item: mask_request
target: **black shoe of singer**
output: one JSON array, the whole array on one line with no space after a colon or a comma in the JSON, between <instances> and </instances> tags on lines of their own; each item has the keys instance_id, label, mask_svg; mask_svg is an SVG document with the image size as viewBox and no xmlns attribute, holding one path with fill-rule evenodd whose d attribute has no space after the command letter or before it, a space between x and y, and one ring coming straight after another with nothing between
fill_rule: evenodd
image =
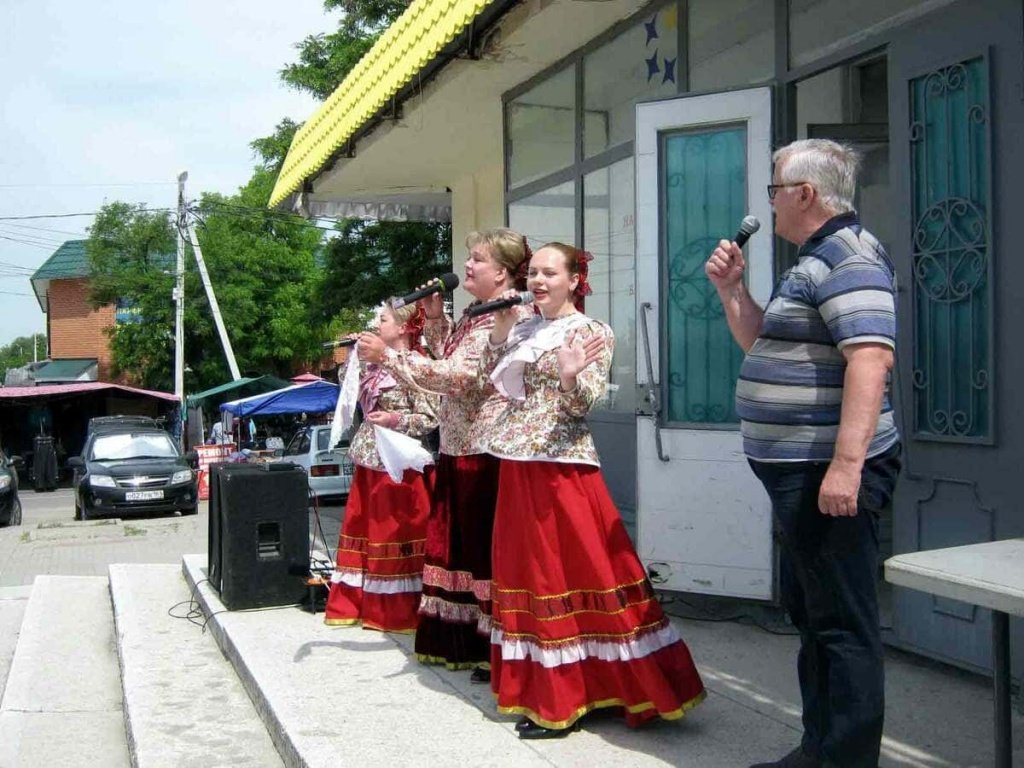
<instances>
[{"instance_id":1,"label":"black shoe of singer","mask_svg":"<svg viewBox=\"0 0 1024 768\"><path fill-rule=\"evenodd\" d=\"M481 667L477 667L472 671L470 678L470 682L479 684L488 683L491 681L491 674L490 670Z\"/></svg>"},{"instance_id":2,"label":"black shoe of singer","mask_svg":"<svg viewBox=\"0 0 1024 768\"><path fill-rule=\"evenodd\" d=\"M806 753L800 746L779 760L771 762L766 762L760 763L750 766L750 768L822 768L824 764L820 759Z\"/></svg>"},{"instance_id":3,"label":"black shoe of singer","mask_svg":"<svg viewBox=\"0 0 1024 768\"><path fill-rule=\"evenodd\" d=\"M516 728L519 734L519 739L547 739L564 738L571 732L579 730L579 723L576 722L565 728L556 729L552 728L548 728L538 725L527 719L523 722L517 723Z\"/></svg>"}]
</instances>

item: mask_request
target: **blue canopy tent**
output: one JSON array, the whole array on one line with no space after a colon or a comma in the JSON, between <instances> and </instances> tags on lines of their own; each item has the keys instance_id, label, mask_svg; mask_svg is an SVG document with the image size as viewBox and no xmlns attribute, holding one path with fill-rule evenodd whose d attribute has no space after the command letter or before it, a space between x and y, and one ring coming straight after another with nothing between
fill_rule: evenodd
<instances>
[{"instance_id":1,"label":"blue canopy tent","mask_svg":"<svg viewBox=\"0 0 1024 768\"><path fill-rule=\"evenodd\" d=\"M335 410L339 391L338 384L320 380L308 383L295 385L270 392L224 403L219 407L223 411L231 412L235 417L263 416L278 414L309 413L322 413Z\"/></svg>"}]
</instances>

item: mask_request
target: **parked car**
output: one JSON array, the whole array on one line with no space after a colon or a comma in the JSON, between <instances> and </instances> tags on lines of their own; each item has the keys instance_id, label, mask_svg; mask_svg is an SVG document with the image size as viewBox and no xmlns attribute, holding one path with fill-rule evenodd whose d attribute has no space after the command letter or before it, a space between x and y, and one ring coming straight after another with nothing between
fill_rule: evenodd
<instances>
[{"instance_id":1,"label":"parked car","mask_svg":"<svg viewBox=\"0 0 1024 768\"><path fill-rule=\"evenodd\" d=\"M75 520L85 520L99 514L120 516L138 514L180 511L184 515L196 514L198 501L198 481L194 468L198 460L196 452L182 454L168 433L156 427L122 425L93 431L88 437L81 456L69 459L68 464L74 471Z\"/></svg>"},{"instance_id":2,"label":"parked car","mask_svg":"<svg viewBox=\"0 0 1024 768\"><path fill-rule=\"evenodd\" d=\"M347 498L355 467L348 457L349 440L344 438L333 450L327 450L331 429L330 425L315 425L302 428L293 436L283 452L283 459L303 466L307 473L311 492L319 499L330 497Z\"/></svg>"},{"instance_id":3,"label":"parked car","mask_svg":"<svg viewBox=\"0 0 1024 768\"><path fill-rule=\"evenodd\" d=\"M19 456L8 457L0 450L0 526L13 526L20 525L22 521L22 509L18 491L18 479L17 468L23 462Z\"/></svg>"},{"instance_id":4,"label":"parked car","mask_svg":"<svg viewBox=\"0 0 1024 768\"><path fill-rule=\"evenodd\" d=\"M152 417L136 415L113 415L111 416L94 417L89 420L87 433L91 434L97 431L123 431L135 427L162 429L161 425Z\"/></svg>"}]
</instances>

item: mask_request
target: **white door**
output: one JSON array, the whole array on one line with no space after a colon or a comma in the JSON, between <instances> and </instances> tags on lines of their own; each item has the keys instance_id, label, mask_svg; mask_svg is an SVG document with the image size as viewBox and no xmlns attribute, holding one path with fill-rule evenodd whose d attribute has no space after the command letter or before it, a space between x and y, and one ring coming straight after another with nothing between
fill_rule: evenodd
<instances>
[{"instance_id":1,"label":"white door","mask_svg":"<svg viewBox=\"0 0 1024 768\"><path fill-rule=\"evenodd\" d=\"M762 226L747 244L747 283L753 295L763 307L771 292L773 251L772 218L765 188L771 181L771 90L765 87L640 104L637 108L636 150L637 318L639 329L637 376L641 389L650 394L637 419L638 551L655 585L660 589L771 600L774 556L770 506L766 495L745 460L733 399L742 354L730 336L716 292L704 276L703 264L719 239L733 237L743 216L753 214Z\"/></svg>"}]
</instances>

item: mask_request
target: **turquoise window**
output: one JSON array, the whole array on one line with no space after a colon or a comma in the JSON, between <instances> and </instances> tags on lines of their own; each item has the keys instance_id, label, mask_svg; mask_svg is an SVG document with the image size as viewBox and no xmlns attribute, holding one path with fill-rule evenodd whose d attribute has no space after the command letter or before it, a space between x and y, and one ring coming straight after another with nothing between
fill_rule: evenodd
<instances>
[{"instance_id":1,"label":"turquoise window","mask_svg":"<svg viewBox=\"0 0 1024 768\"><path fill-rule=\"evenodd\" d=\"M992 279L988 62L983 56L932 71L910 81L910 157L911 163L914 369L913 374L913 409L915 437L960 442L992 442Z\"/></svg>"},{"instance_id":2,"label":"turquoise window","mask_svg":"<svg viewBox=\"0 0 1024 768\"><path fill-rule=\"evenodd\" d=\"M667 349L664 353L666 421L699 424L728 424L738 422L734 402L735 384L743 355L730 334L717 293L704 274L704 262L722 237L730 237L746 213L747 187L746 127L731 125L712 128L663 134L661 141L661 196L665 265L667 294L664 298Z\"/></svg>"}]
</instances>

